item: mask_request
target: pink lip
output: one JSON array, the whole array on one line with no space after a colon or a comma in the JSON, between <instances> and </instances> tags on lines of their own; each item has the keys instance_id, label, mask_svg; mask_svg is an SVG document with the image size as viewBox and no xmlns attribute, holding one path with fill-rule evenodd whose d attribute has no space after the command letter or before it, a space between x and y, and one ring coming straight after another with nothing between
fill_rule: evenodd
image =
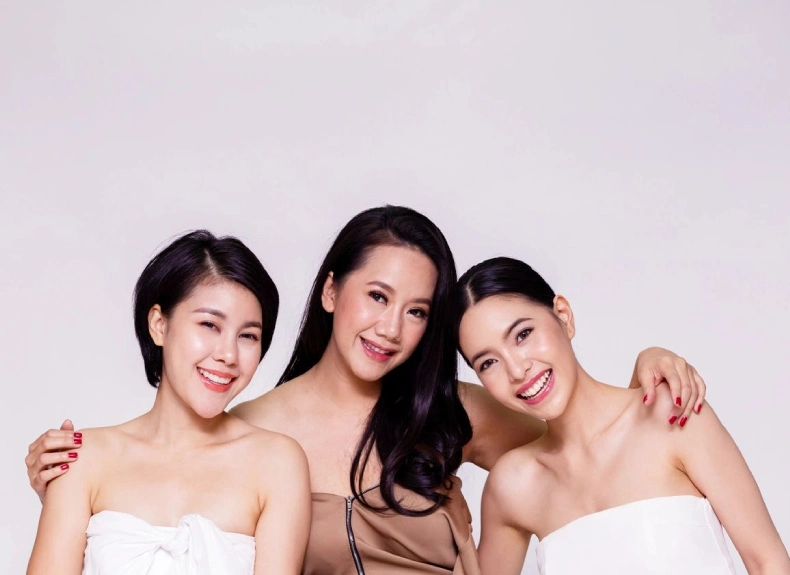
<instances>
[{"instance_id":1,"label":"pink lip","mask_svg":"<svg viewBox=\"0 0 790 575\"><path fill-rule=\"evenodd\" d=\"M211 391L219 393L226 393L233 387L232 382L226 385L217 384L206 378L196 369L197 373L205 387L206 387ZM210 373L219 377L228 377L235 378L236 376L222 372L221 372L200 367L199 369Z\"/></svg>"},{"instance_id":2,"label":"pink lip","mask_svg":"<svg viewBox=\"0 0 790 575\"><path fill-rule=\"evenodd\" d=\"M537 374L532 378L525 384L517 390L516 395L522 394L527 390L545 374L549 370L547 369Z\"/></svg>"},{"instance_id":3,"label":"pink lip","mask_svg":"<svg viewBox=\"0 0 790 575\"><path fill-rule=\"evenodd\" d=\"M518 397L516 398L528 405L535 405L543 401L549 394L552 391L555 378L553 370L548 381L539 394L529 400ZM517 394L520 394L531 386L539 377L532 378L531 382L520 388ZM546 370L539 375L541 375L547 371Z\"/></svg>"},{"instance_id":4,"label":"pink lip","mask_svg":"<svg viewBox=\"0 0 790 575\"><path fill-rule=\"evenodd\" d=\"M395 351L372 343L365 339L360 336L361 344L363 350L367 356L376 361L383 362L388 360L393 356L390 354L385 354L377 352L372 349L366 344L375 345L381 349L384 349L389 352L394 352Z\"/></svg>"}]
</instances>

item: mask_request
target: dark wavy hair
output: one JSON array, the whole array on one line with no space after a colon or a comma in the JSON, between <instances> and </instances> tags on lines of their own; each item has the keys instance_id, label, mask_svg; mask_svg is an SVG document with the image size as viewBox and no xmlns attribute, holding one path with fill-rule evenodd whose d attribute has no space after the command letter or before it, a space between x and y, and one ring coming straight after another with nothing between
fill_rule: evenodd
<instances>
[{"instance_id":1,"label":"dark wavy hair","mask_svg":"<svg viewBox=\"0 0 790 575\"><path fill-rule=\"evenodd\" d=\"M369 254L378 246L402 246L418 250L432 261L438 273L426 330L413 354L405 362L383 376L380 395L369 417L351 466L350 479L352 492L366 507L380 510L366 503L361 483L371 452L375 448L381 460L380 490L387 508L403 515L417 516L429 514L446 501L447 496L436 491L441 487L448 489L450 476L462 463L462 448L472 437L470 422L458 395L457 357L447 326L448 299L456 278L455 264L446 239L436 225L423 215L409 208L388 205L363 211L349 221L335 239L316 276L306 307L294 351L277 385L302 375L316 364L324 354L332 333L333 316L324 310L321 300L322 288L330 272L340 286L346 276L363 266ZM428 509L416 510L404 508L394 494L395 483L421 495L432 503Z\"/></svg>"},{"instance_id":2,"label":"dark wavy hair","mask_svg":"<svg viewBox=\"0 0 790 575\"><path fill-rule=\"evenodd\" d=\"M474 266L462 275L454 289L451 300L451 323L456 347L460 352L460 343L458 337L461 320L468 309L484 299L497 295L515 295L523 297L536 304L541 305L553 311L555 292L546 281L531 266L517 259L506 257L499 257L486 260ZM469 360L461 353L468 365Z\"/></svg>"},{"instance_id":3,"label":"dark wavy hair","mask_svg":"<svg viewBox=\"0 0 790 575\"><path fill-rule=\"evenodd\" d=\"M238 239L232 236L216 237L207 230L197 230L179 237L156 255L147 265L137 280L134 292L134 327L143 358L147 379L151 386L158 387L161 379L163 364L163 349L155 344L149 332L148 315L151 308L158 303L164 315L168 316L179 303L188 297L197 286L206 281L223 280L235 282L252 292L260 304L262 311L261 359L269 349L275 328L279 304L279 296L276 286L254 253Z\"/></svg>"}]
</instances>

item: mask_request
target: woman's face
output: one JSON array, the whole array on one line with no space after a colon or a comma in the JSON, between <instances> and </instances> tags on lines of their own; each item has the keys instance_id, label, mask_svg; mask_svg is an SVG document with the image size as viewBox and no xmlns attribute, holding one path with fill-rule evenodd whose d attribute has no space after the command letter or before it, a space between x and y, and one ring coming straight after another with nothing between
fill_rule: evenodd
<instances>
[{"instance_id":1,"label":"woman's face","mask_svg":"<svg viewBox=\"0 0 790 575\"><path fill-rule=\"evenodd\" d=\"M230 401L248 385L260 361L261 346L262 310L257 298L247 289L234 282L219 281L201 284L165 318L158 306L154 306L149 314L149 329L155 343L163 348L163 365L161 386L167 386L198 415L205 418L214 417L224 411Z\"/></svg>"},{"instance_id":2,"label":"woman's face","mask_svg":"<svg viewBox=\"0 0 790 575\"><path fill-rule=\"evenodd\" d=\"M404 247L379 246L372 249L363 265L345 277L339 285L331 276L326 280L322 294L322 302L325 310L333 314L333 331L329 346L355 376L365 381L378 381L387 373L408 359L416 348L427 327L431 304L438 274L431 260L420 251Z\"/></svg>"},{"instance_id":3,"label":"woman's face","mask_svg":"<svg viewBox=\"0 0 790 575\"><path fill-rule=\"evenodd\" d=\"M459 334L461 350L487 390L498 401L514 410L521 411L542 419L552 419L560 415L564 410L576 380L578 365L570 342L574 334L573 317L567 301L561 296L556 296L553 310L517 295L495 295L482 300L468 309L461 320Z\"/></svg>"}]
</instances>

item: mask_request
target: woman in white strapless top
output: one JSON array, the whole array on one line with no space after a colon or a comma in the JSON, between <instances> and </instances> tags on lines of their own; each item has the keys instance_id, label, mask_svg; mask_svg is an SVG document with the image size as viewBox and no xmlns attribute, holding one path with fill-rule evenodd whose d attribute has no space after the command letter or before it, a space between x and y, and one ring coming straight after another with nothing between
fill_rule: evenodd
<instances>
[{"instance_id":1,"label":"woman in white strapless top","mask_svg":"<svg viewBox=\"0 0 790 575\"><path fill-rule=\"evenodd\" d=\"M277 288L253 253L234 237L217 238L203 230L179 238L151 260L138 280L135 290L134 319L148 381L157 391L152 410L126 424L74 433L75 442L82 443L79 463L49 485L27 574L57 575L297 575L300 571L310 524L310 489L306 457L297 442L285 436L257 428L224 412L230 401L247 386L271 341L278 309Z\"/></svg>"},{"instance_id":2,"label":"woman in white strapless top","mask_svg":"<svg viewBox=\"0 0 790 575\"><path fill-rule=\"evenodd\" d=\"M637 391L610 386L594 380L580 367L570 343L576 330L570 303L562 296L557 296L541 276L521 261L497 257L473 267L458 280L455 322L460 351L488 391L504 405L547 421L548 430L539 440L507 453L493 467L484 489L479 553L483 575L515 575L520 573L531 535L538 536L537 561L542 575L620 574L625 575L733 575L735 571L725 543L722 522L750 573L790 575L790 559L772 522L755 481L734 442L706 403L695 406L699 415L680 436L673 415L668 422L659 416L662 410L646 410ZM682 404L684 398L672 398L665 385L657 388L657 400L669 407Z\"/></svg>"}]
</instances>

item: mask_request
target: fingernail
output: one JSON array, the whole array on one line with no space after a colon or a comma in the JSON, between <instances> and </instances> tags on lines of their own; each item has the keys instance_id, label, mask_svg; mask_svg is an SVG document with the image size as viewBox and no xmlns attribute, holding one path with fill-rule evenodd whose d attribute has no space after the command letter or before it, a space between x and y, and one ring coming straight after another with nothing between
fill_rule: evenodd
<instances>
[{"instance_id":1,"label":"fingernail","mask_svg":"<svg viewBox=\"0 0 790 575\"><path fill-rule=\"evenodd\" d=\"M676 397L675 402L675 403L677 406L681 406L681 397Z\"/></svg>"},{"instance_id":2,"label":"fingernail","mask_svg":"<svg viewBox=\"0 0 790 575\"><path fill-rule=\"evenodd\" d=\"M695 410L697 414L699 414L702 408L702 404L701 403L697 405L696 410Z\"/></svg>"},{"instance_id":3,"label":"fingernail","mask_svg":"<svg viewBox=\"0 0 790 575\"><path fill-rule=\"evenodd\" d=\"M81 445L82 443L82 439L76 438L73 441L75 445Z\"/></svg>"},{"instance_id":4,"label":"fingernail","mask_svg":"<svg viewBox=\"0 0 790 575\"><path fill-rule=\"evenodd\" d=\"M646 402L648 398L648 395L645 395L643 399L643 403L647 403Z\"/></svg>"},{"instance_id":5,"label":"fingernail","mask_svg":"<svg viewBox=\"0 0 790 575\"><path fill-rule=\"evenodd\" d=\"M68 452L68 457L72 459L76 459L77 457L77 453L75 452L70 452L69 454Z\"/></svg>"},{"instance_id":6,"label":"fingernail","mask_svg":"<svg viewBox=\"0 0 790 575\"><path fill-rule=\"evenodd\" d=\"M678 417L673 415L669 420L669 424L671 425L674 424Z\"/></svg>"},{"instance_id":7,"label":"fingernail","mask_svg":"<svg viewBox=\"0 0 790 575\"><path fill-rule=\"evenodd\" d=\"M679 422L679 426L682 427L684 426L687 420L687 416L686 418L685 416L681 418Z\"/></svg>"},{"instance_id":8,"label":"fingernail","mask_svg":"<svg viewBox=\"0 0 790 575\"><path fill-rule=\"evenodd\" d=\"M69 469L69 465L68 464L64 464L60 466L61 470L67 470Z\"/></svg>"},{"instance_id":9,"label":"fingernail","mask_svg":"<svg viewBox=\"0 0 790 575\"><path fill-rule=\"evenodd\" d=\"M82 433L80 432L74 432L73 435L74 438L82 438Z\"/></svg>"}]
</instances>

